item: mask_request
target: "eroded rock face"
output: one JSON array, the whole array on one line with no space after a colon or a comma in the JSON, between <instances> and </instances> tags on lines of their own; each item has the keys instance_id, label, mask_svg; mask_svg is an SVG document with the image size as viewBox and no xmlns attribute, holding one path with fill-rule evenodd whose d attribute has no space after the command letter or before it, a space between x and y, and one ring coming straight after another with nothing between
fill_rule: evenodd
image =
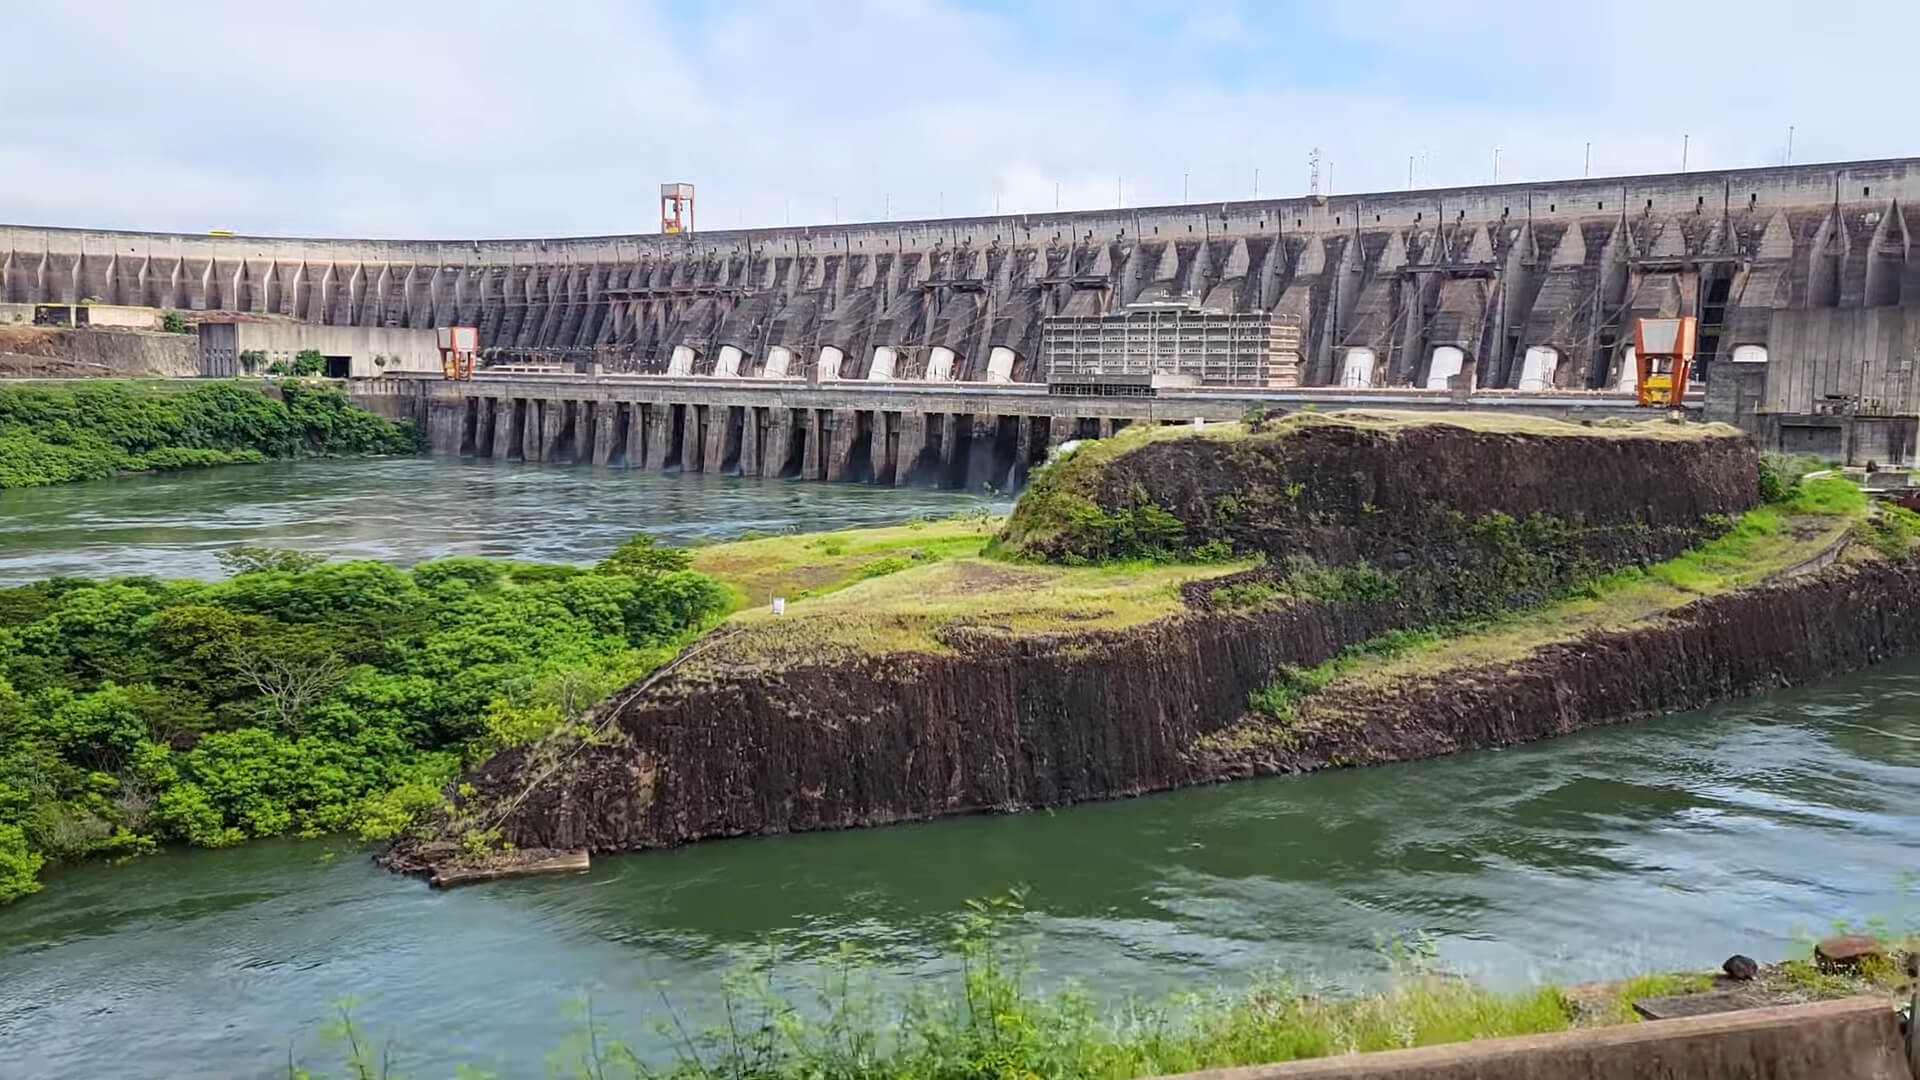
<instances>
[{"instance_id":1,"label":"eroded rock face","mask_svg":"<svg viewBox=\"0 0 1920 1080\"><path fill-rule=\"evenodd\" d=\"M947 654L905 653L767 667L729 665L725 649L642 695L606 706L604 736L566 752L505 753L469 776L478 803L512 807L499 821L502 838L518 846L618 852L735 835L874 825L960 813L1056 805L1265 773L1418 757L1534 739L1775 684L1779 671L1825 674L1868 661L1884 606L1916 592L1904 578L1866 608L1846 606L1860 586L1844 571L1805 580L1804 590L1725 598L1638 636L1585 643L1535 660L1518 678L1417 688L1415 699L1351 700L1352 719L1279 748L1222 748L1214 737L1242 719L1248 693L1283 663L1309 667L1388 629L1429 621L1469 594L1478 603L1509 574L1519 583L1503 602L1553 587L1577 570L1669 556L1712 534L1757 500L1757 461L1742 438L1679 441L1494 435L1451 428L1392 435L1320 428L1286 446L1172 439L1111 462L1113 491L1150 490L1201 540L1227 536L1242 550L1307 553L1328 563L1365 558L1413 586L1387 597L1322 597L1248 611L1214 610L1189 586L1189 611L1133 629L1028 638L954 634ZM1856 619L1819 649L1801 649L1810 621ZM1546 550L1527 547L1515 523L1545 518ZM1750 619L1768 620L1753 649L1735 643ZM1222 516L1220 496L1237 493L1239 512ZM1656 659L1661 681L1642 678Z\"/></svg>"},{"instance_id":2,"label":"eroded rock face","mask_svg":"<svg viewBox=\"0 0 1920 1080\"><path fill-rule=\"evenodd\" d=\"M1541 523L1544 534L1530 538L1543 553L1612 566L1672 556L1715 530L1715 521L1747 511L1759 502L1758 457L1749 440L1735 431L1677 438L1483 431L1439 422L1387 429L1329 421L1288 426L1243 438L1183 438L1152 441L1084 467L1071 457L1037 481L1011 517L1003 542L1023 556L1051 561L1100 555L1100 519L1086 510L1118 515L1148 502L1179 519L1189 548L1220 540L1242 553L1260 552L1277 563L1304 557L1330 567L1364 560L1378 567L1467 569L1500 561L1505 536L1485 535L1491 518Z\"/></svg>"},{"instance_id":3,"label":"eroded rock face","mask_svg":"<svg viewBox=\"0 0 1920 1080\"><path fill-rule=\"evenodd\" d=\"M618 737L581 749L551 781L537 785L501 827L516 845L630 851L722 836L875 825L961 813L1049 806L1249 776L1412 759L1531 741L1833 675L1920 649L1920 569L1877 563L1839 566L1785 583L1703 600L1654 625L1547 647L1521 663L1363 692L1332 690L1308 703L1293 747L1234 751L1197 743L1241 717L1245 692L1285 657L1311 664L1380 629L1376 614L1319 607L1266 617L1197 613L1129 634L1080 636L1071 642L721 678L630 705L617 719ZM486 797L518 793L530 779L519 754L504 755L470 778Z\"/></svg>"}]
</instances>

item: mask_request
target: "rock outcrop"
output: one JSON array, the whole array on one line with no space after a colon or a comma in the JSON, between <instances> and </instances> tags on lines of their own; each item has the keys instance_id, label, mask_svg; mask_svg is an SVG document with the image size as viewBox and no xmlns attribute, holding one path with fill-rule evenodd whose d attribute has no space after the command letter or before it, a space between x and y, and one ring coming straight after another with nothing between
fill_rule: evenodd
<instances>
[{"instance_id":1,"label":"rock outcrop","mask_svg":"<svg viewBox=\"0 0 1920 1080\"><path fill-rule=\"evenodd\" d=\"M1501 600L1522 602L1582 571L1667 557L1716 533L1757 499L1757 461L1745 440L1710 432L1696 438L1641 438L1631 434L1486 432L1437 423L1386 431L1315 422L1275 439L1145 439L1060 490L1112 511L1143 491L1185 525L1188 545L1220 539L1280 561L1305 554L1332 565L1378 560L1385 580L1431 585L1377 595L1305 595L1237 611L1207 604L1208 589L1189 586L1186 610L1131 629L1025 636L958 631L943 637L948 649L749 665L728 641L649 688L607 701L588 720L601 734L558 755L551 745L503 753L468 775L466 806L511 808L486 818L514 846L620 852L728 836L875 825L970 812L1013 810L1136 794L1248 775L1404 759L1525 741L1850 669L1920 645L1920 576L1896 565L1838 566L1785 584L1707 600L1638 630L1545 648L1512 669L1312 703L1340 714L1283 749L1233 750L1214 737L1243 719L1248 694L1283 664L1311 666L1384 631L1433 617L1437 606L1484 600L1504 572L1522 583ZM450 846L406 844L390 858L395 867L419 870ZM1024 503L1006 538L1015 548L1043 536ZM1482 582L1465 593L1444 583L1461 578ZM1239 499L1235 514L1219 513L1224 495Z\"/></svg>"}]
</instances>

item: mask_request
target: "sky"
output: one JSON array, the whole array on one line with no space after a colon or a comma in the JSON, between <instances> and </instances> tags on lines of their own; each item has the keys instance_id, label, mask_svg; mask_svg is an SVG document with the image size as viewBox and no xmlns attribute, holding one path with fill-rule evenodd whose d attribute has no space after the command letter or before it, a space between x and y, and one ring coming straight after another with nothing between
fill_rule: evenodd
<instances>
[{"instance_id":1,"label":"sky","mask_svg":"<svg viewBox=\"0 0 1920 1080\"><path fill-rule=\"evenodd\" d=\"M1305 194L1312 150L1320 149L1322 189L1337 194L1408 187L1437 187L1493 181L1517 182L1582 176L1590 144L1592 176L1706 168L1766 165L1799 162L1920 154L1908 111L1915 92L1902 43L1920 36L1920 5L1907 0L1594 1L1556 6L1533 0L1337 0L1311 5L1259 0L738 0L669 4L643 0L312 0L308 3L8 0L9 69L0 91L0 223L315 236L407 238L594 235L656 231L660 182L695 183L697 229L1113 207Z\"/></svg>"}]
</instances>

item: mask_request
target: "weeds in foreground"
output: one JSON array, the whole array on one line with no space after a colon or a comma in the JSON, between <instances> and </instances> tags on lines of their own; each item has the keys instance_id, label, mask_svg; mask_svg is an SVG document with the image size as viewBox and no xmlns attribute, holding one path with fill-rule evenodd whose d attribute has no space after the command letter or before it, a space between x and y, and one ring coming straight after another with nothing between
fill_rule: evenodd
<instances>
[{"instance_id":1,"label":"weeds in foreground","mask_svg":"<svg viewBox=\"0 0 1920 1080\"><path fill-rule=\"evenodd\" d=\"M1283 980L1268 980L1246 991L1185 994L1160 1003L1131 1002L1106 1010L1077 985L1050 992L1036 989L1030 955L1008 931L1025 908L1017 893L971 904L952 927L958 969L950 978L897 1001L878 991L873 966L855 951L845 950L814 980L782 985L775 977L776 954L768 953L726 975L721 1023L692 1031L664 991L657 1027L672 1049L653 1062L619 1039L584 1001L573 1038L546 1059L548 1075L600 1080L651 1078L670 1080L777 1080L809 1078L967 1080L1107 1080L1566 1029L1575 1014L1565 995L1554 987L1504 995L1434 971L1430 951L1388 949L1397 974L1388 991L1361 997L1317 996ZM345 1007L328 1033L350 1080L399 1080L394 1054L371 1043ZM323 1075L289 1063L290 1080L322 1080ZM462 1068L463 1078L488 1075Z\"/></svg>"}]
</instances>

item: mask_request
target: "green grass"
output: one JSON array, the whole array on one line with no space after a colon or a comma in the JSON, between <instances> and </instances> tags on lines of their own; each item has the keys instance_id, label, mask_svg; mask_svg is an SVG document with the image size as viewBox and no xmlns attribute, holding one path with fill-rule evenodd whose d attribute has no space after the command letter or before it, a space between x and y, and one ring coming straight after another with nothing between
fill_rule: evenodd
<instances>
[{"instance_id":1,"label":"green grass","mask_svg":"<svg viewBox=\"0 0 1920 1080\"><path fill-rule=\"evenodd\" d=\"M725 1024L699 1032L674 1024L669 1054L645 1060L586 1004L583 1023L566 1045L547 1056L551 1074L597 1079L649 1077L671 1080L1002 1080L1118 1080L1639 1022L1632 1001L1709 990L1713 978L1702 973L1655 973L1611 983L1495 991L1439 970L1426 947L1392 946L1386 952L1390 974L1383 988L1365 994L1335 993L1272 976L1242 988L1192 991L1156 1001L1099 999L1078 984L1045 990L1035 985L1031 953L1017 944L1021 901L1015 896L972 904L954 926L957 972L920 982L902 998L879 991L876 964L853 950L843 950L816 976L797 983L775 977L788 958L770 949L721 978ZM1791 1001L1894 992L1898 980L1871 974L1855 977L1820 974L1801 961L1763 970L1760 988ZM426 1071L377 1039L345 1011L333 1031L349 1077L365 1078ZM294 1067L295 1080L317 1080L319 1074ZM447 1073L447 1062L429 1063L435 1075Z\"/></svg>"},{"instance_id":2,"label":"green grass","mask_svg":"<svg viewBox=\"0 0 1920 1080\"><path fill-rule=\"evenodd\" d=\"M726 650L730 659L767 663L901 652L950 653L953 633L1029 636L1132 627L1188 610L1179 592L1186 582L1230 575L1259 565L1255 559L1218 563L1129 562L1079 567L1011 562L983 555L1000 521L976 516L929 523L754 539L695 550L692 568L714 575L731 589L737 613L730 623L746 631ZM1833 479L1801 483L1788 501L1755 508L1718 539L1657 566L1622 570L1589 583L1580 594L1538 610L1448 628L1395 634L1350 649L1323 671L1285 675L1256 693L1253 710L1280 721L1328 680L1404 674L1518 658L1543 644L1642 621L1699 598L1751 584L1816 554L1862 520L1865 498L1848 481ZM1210 593L1216 609L1252 612L1302 597L1361 601L1394 583L1364 563L1338 568L1296 567L1282 578L1223 584ZM772 595L788 598L787 613L776 618L766 609Z\"/></svg>"},{"instance_id":3,"label":"green grass","mask_svg":"<svg viewBox=\"0 0 1920 1080\"><path fill-rule=\"evenodd\" d=\"M1010 564L978 557L957 555L896 569L881 559L882 574L855 579L875 562L863 560L775 616L760 604L735 613L728 625L744 630L726 648L727 663L819 662L839 657L901 653L950 653L954 634L1026 637L1134 627L1188 610L1180 591L1185 582L1250 569L1252 562L1187 565L1140 562L1076 568Z\"/></svg>"},{"instance_id":4,"label":"green grass","mask_svg":"<svg viewBox=\"0 0 1920 1080\"><path fill-rule=\"evenodd\" d=\"M729 624L743 632L726 648L726 662L820 661L833 656L952 652L949 636L955 633L1023 636L1130 627L1186 610L1179 587L1197 578L1227 575L1256 565L1253 560L1198 564L1167 564L1144 560L1085 567L1015 564L982 555L1001 520L972 514L936 522L755 539L694 550L691 568L713 575L733 593L736 612ZM768 601L775 595L788 599L786 614L773 617Z\"/></svg>"},{"instance_id":5,"label":"green grass","mask_svg":"<svg viewBox=\"0 0 1920 1080\"><path fill-rule=\"evenodd\" d=\"M1195 750L1225 752L1262 748L1287 750L1299 746L1304 732L1337 720L1337 714L1302 713L1309 702L1332 689L1378 687L1409 679L1432 678L1454 671L1497 667L1520 660L1545 646L1575 640L1589 633L1617 630L1658 618L1701 597L1746 587L1807 561L1864 524L1867 509L1865 496L1852 483L1835 478L1802 482L1781 501L1754 508L1717 539L1652 567L1623 569L1591 581L1571 596L1537 609L1503 612L1445 626L1391 631L1347 648L1323 664L1306 668L1282 665L1267 683L1248 693L1246 717L1195 742ZM1280 595L1295 595L1283 587L1232 593L1239 585L1214 589L1216 607L1223 592L1234 602L1274 602ZM1906 519L1887 515L1904 529Z\"/></svg>"},{"instance_id":6,"label":"green grass","mask_svg":"<svg viewBox=\"0 0 1920 1080\"><path fill-rule=\"evenodd\" d=\"M783 596L791 600L821 597L865 579L952 558L977 555L1001 523L999 519L971 514L934 522L915 522L899 526L753 538L693 550L692 568L718 578L734 594L735 608L765 607L772 596Z\"/></svg>"},{"instance_id":7,"label":"green grass","mask_svg":"<svg viewBox=\"0 0 1920 1080\"><path fill-rule=\"evenodd\" d=\"M547 1058L555 1075L721 1080L841 1078L845 1080L1039 1080L1115 1080L1233 1066L1566 1030L1577 1022L1568 996L1553 986L1503 994L1433 971L1397 952L1395 975L1385 990L1364 995L1326 995L1277 978L1240 990L1183 994L1166 1000L1103 1004L1077 985L1052 991L1035 988L1029 955L1011 943L1004 921L1019 910L1017 899L974 904L956 926L957 973L926 984L902 1000L879 993L870 961L845 951L819 978L799 986L775 984L776 955L749 964L724 978L726 1025L703 1032L679 1031L673 1060L646 1062L613 1029L590 1018L569 1044ZM334 1032L349 1063L343 1075L363 1079L414 1066L345 1016ZM319 1075L295 1068L291 1076L310 1079Z\"/></svg>"},{"instance_id":8,"label":"green grass","mask_svg":"<svg viewBox=\"0 0 1920 1080\"><path fill-rule=\"evenodd\" d=\"M1627 568L1600 577L1564 599L1530 611L1510 613L1440 633L1406 646L1351 655L1338 674L1343 683L1378 683L1516 661L1545 645L1573 640L1588 633L1614 631L1658 618L1699 598L1749 587L1802 563L1830 547L1865 519L1866 497L1852 483L1836 478L1804 482L1786 501L1762 505L1748 512L1722 536L1671 559L1646 568Z\"/></svg>"}]
</instances>

